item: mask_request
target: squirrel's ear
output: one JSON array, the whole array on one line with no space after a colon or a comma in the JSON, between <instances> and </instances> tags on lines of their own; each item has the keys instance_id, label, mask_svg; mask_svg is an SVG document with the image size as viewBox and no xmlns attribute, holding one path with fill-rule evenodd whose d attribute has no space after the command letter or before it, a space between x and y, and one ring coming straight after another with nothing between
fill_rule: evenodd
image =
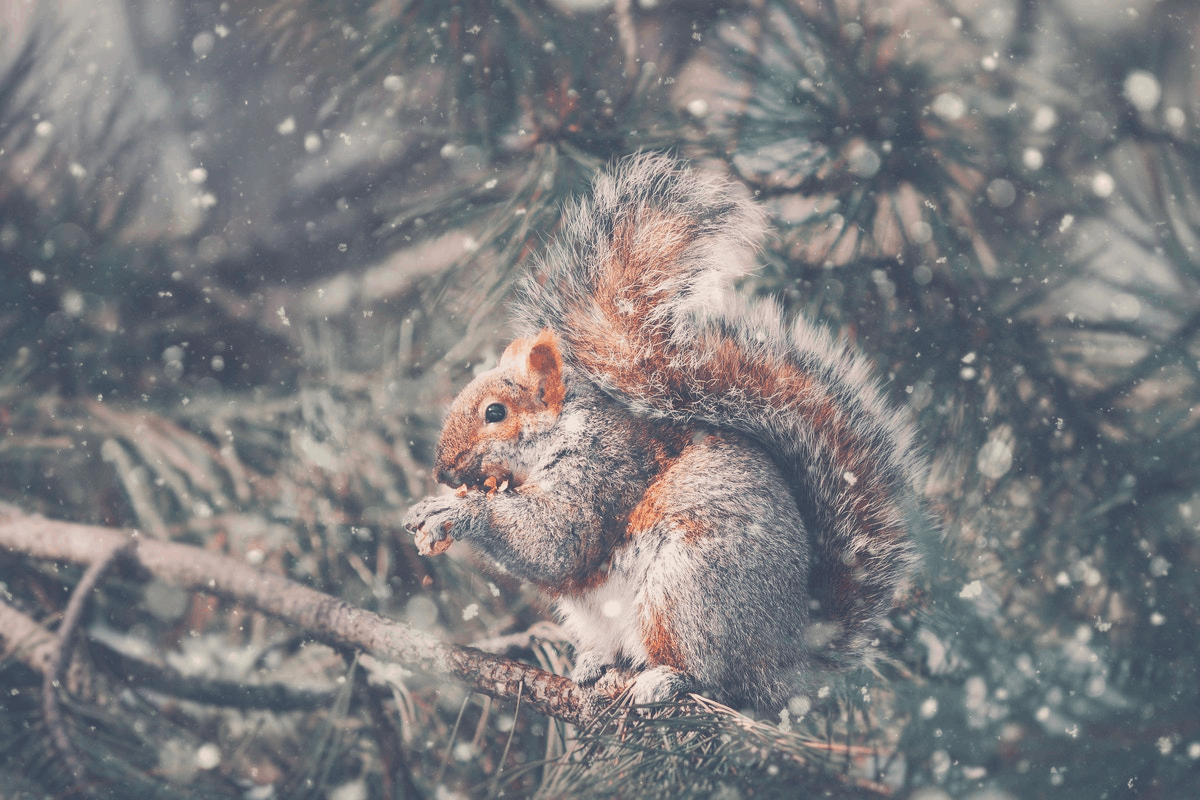
<instances>
[{"instance_id":1,"label":"squirrel's ear","mask_svg":"<svg viewBox=\"0 0 1200 800\"><path fill-rule=\"evenodd\" d=\"M536 385L537 392L545 404L559 411L565 398L565 386L562 374L562 358L559 350L557 337L551 329L543 328L531 343L527 363L527 368Z\"/></svg>"}]
</instances>

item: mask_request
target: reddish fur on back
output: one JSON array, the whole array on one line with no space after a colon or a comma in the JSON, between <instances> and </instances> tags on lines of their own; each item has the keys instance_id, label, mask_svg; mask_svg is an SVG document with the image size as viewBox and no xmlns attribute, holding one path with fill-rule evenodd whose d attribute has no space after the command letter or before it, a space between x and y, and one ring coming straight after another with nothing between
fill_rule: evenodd
<instances>
[{"instance_id":1,"label":"reddish fur on back","mask_svg":"<svg viewBox=\"0 0 1200 800\"><path fill-rule=\"evenodd\" d=\"M666 666L685 672L688 666L676 638L670 617L669 604L664 608L652 606L643 608L641 612L643 640L650 664L658 666Z\"/></svg>"},{"instance_id":2,"label":"reddish fur on back","mask_svg":"<svg viewBox=\"0 0 1200 800\"><path fill-rule=\"evenodd\" d=\"M861 356L799 319L789 332L774 305L743 299L724 288L730 279L747 271L746 250L762 229L761 211L735 198L723 183L696 174L665 158L641 155L598 180L594 195L569 214L568 232L548 253L545 280L529 282L520 313L527 323L558 329L565 359L636 412L691 424L702 423L747 435L771 453L791 481L796 500L810 522L815 545L811 589L821 618L834 621L842 634L828 650L832 657L853 659L904 586L917 561L913 529L930 527L917 486L924 473L907 423L886 405ZM630 521L640 528L661 512L649 493Z\"/></svg>"}]
</instances>

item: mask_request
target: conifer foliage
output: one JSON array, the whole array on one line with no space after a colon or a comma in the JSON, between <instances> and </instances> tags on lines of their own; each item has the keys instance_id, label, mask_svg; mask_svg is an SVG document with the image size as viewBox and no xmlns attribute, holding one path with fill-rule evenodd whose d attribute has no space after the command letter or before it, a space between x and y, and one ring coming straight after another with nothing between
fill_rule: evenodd
<instances>
[{"instance_id":1,"label":"conifer foliage","mask_svg":"<svg viewBox=\"0 0 1200 800\"><path fill-rule=\"evenodd\" d=\"M0 783L11 797L701 797L886 797L1185 796L1196 778L1200 591L1200 80L1195 54L1200 14L1191 1L965 0L551 1L317 0L73 0L19 4L0 20L0 604ZM445 402L506 345L505 296L557 228L559 210L605 164L639 150L665 150L744 184L773 215L753 286L854 341L887 377L894 401L913 410L934 465L928 493L945 524L914 595L889 620L874 668L831 681L818 697L757 720L701 699L630 714L621 702L582 714L568 685L557 697L518 679L486 691L455 673L386 660L298 622L280 605L139 562L127 552L70 552L68 531L121 531L256 568L449 643L473 644L561 676L569 672L571 650L532 593L484 570L463 551L423 560L399 524L408 505L431 488L428 466Z\"/></svg>"}]
</instances>

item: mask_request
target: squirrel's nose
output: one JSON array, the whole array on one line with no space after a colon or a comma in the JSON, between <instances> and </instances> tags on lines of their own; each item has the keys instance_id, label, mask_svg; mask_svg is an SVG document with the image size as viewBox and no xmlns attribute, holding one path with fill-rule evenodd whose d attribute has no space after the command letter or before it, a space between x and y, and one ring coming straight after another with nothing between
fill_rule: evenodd
<instances>
[{"instance_id":1,"label":"squirrel's nose","mask_svg":"<svg viewBox=\"0 0 1200 800\"><path fill-rule=\"evenodd\" d=\"M451 486L456 488L462 481L456 481L457 476L452 466L452 459L448 457L448 449L445 445L444 437L439 442L435 454L433 466L433 475L436 481L442 484Z\"/></svg>"},{"instance_id":2,"label":"squirrel's nose","mask_svg":"<svg viewBox=\"0 0 1200 800\"><path fill-rule=\"evenodd\" d=\"M433 466L433 473L435 478L439 483L456 488L463 484L466 480L462 473L453 466L449 459L437 457Z\"/></svg>"}]
</instances>

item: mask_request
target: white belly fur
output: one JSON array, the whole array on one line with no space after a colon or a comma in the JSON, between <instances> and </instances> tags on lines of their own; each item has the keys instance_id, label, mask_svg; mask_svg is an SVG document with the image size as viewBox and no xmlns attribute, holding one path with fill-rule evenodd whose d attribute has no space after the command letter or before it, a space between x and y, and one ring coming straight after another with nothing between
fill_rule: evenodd
<instances>
[{"instance_id":1,"label":"white belly fur","mask_svg":"<svg viewBox=\"0 0 1200 800\"><path fill-rule=\"evenodd\" d=\"M626 546L615 555L606 582L579 595L559 598L556 606L564 627L581 650L594 650L604 658L604 663L614 663L622 657L629 659L632 667L641 668L649 663L643 636L642 617L645 605L661 608L664 602L664 586L692 583L687 578L693 568L694 548L682 544L678 534L668 531L666 541L635 542Z\"/></svg>"},{"instance_id":2,"label":"white belly fur","mask_svg":"<svg viewBox=\"0 0 1200 800\"><path fill-rule=\"evenodd\" d=\"M634 667L643 667L647 662L647 654L642 635L640 618L642 599L640 588L626 569L614 564L607 579L603 584L580 595L559 598L556 606L564 626L580 650L594 650L603 657L605 663L613 663L622 657L629 659Z\"/></svg>"}]
</instances>

